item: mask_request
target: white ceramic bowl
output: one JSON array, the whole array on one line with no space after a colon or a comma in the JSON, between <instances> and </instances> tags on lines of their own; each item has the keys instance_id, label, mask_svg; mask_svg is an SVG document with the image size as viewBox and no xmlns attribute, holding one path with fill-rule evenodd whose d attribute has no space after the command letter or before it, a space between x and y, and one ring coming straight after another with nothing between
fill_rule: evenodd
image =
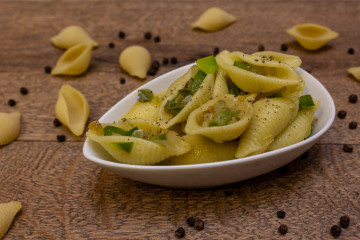
<instances>
[{"instance_id":1,"label":"white ceramic bowl","mask_svg":"<svg viewBox=\"0 0 360 240\"><path fill-rule=\"evenodd\" d=\"M210 187L228 184L251 178L274 170L292 161L311 148L330 127L335 117L335 106L332 98L328 92L322 84L310 74L298 67L297 72L305 81L305 86L304 93L309 93L316 99L321 100L321 106L315 115L318 120L315 125L310 137L303 141L287 147L273 151L253 156L219 162L188 165L170 166L144 166L124 164L116 162L100 145L88 139L84 142L83 153L86 158L98 165L123 177L146 183L170 187L195 188ZM114 121L118 121L131 107L136 102L137 94L137 89L116 104L98 120L102 123L110 123ZM154 92L165 91L173 81L186 72L192 64L190 64L165 74L140 87L150 89Z\"/></svg>"}]
</instances>

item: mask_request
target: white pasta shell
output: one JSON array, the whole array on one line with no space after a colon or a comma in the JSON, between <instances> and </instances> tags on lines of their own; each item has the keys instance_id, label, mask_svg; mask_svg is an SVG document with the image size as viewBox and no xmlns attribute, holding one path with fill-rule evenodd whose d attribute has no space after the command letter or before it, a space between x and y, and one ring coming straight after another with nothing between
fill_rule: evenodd
<instances>
[{"instance_id":1,"label":"white pasta shell","mask_svg":"<svg viewBox=\"0 0 360 240\"><path fill-rule=\"evenodd\" d=\"M0 239L2 239L5 235L9 228L14 218L17 213L21 208L22 204L20 203L22 202L12 201L11 202L0 204Z\"/></svg>"},{"instance_id":2,"label":"white pasta shell","mask_svg":"<svg viewBox=\"0 0 360 240\"><path fill-rule=\"evenodd\" d=\"M212 96L213 98L219 96L230 93L229 92L229 89L227 83L227 75L222 69L218 69L215 79L214 88Z\"/></svg>"},{"instance_id":3,"label":"white pasta shell","mask_svg":"<svg viewBox=\"0 0 360 240\"><path fill-rule=\"evenodd\" d=\"M212 8L207 9L199 18L197 21L192 24L192 28L198 28L207 31L215 31L220 30L231 24L236 21L236 17L219 8L215 7L210 7Z\"/></svg>"},{"instance_id":4,"label":"white pasta shell","mask_svg":"<svg viewBox=\"0 0 360 240\"><path fill-rule=\"evenodd\" d=\"M64 54L60 57L56 64L56 66L52 69L51 74L54 75L79 75L85 72L87 69L90 63L92 50L93 46L91 44L87 43L83 43L74 46L66 50Z\"/></svg>"},{"instance_id":5,"label":"white pasta shell","mask_svg":"<svg viewBox=\"0 0 360 240\"><path fill-rule=\"evenodd\" d=\"M260 51L262 52L257 52L252 54L252 55L261 57L265 57L266 59L271 61L274 60L280 62L285 63L291 66L296 69L297 68L302 64L302 60L298 56L294 55L286 54L278 52L270 51Z\"/></svg>"},{"instance_id":6,"label":"white pasta shell","mask_svg":"<svg viewBox=\"0 0 360 240\"><path fill-rule=\"evenodd\" d=\"M78 26L76 26L72 25L65 28L57 35L51 38L52 43L57 47L65 49L67 49L76 45L84 43L88 43L92 45L94 47L98 46L98 43L92 39L84 29Z\"/></svg>"},{"instance_id":7,"label":"white pasta shell","mask_svg":"<svg viewBox=\"0 0 360 240\"><path fill-rule=\"evenodd\" d=\"M286 31L287 33L295 38L301 46L308 50L316 50L320 48L326 44L328 42L338 37L339 34L324 26L316 24L306 23L307 24L302 24L296 25Z\"/></svg>"},{"instance_id":8,"label":"white pasta shell","mask_svg":"<svg viewBox=\"0 0 360 240\"><path fill-rule=\"evenodd\" d=\"M352 75L356 80L360 81L360 67L353 67L348 69L348 73Z\"/></svg>"},{"instance_id":9,"label":"white pasta shell","mask_svg":"<svg viewBox=\"0 0 360 240\"><path fill-rule=\"evenodd\" d=\"M151 56L148 50L144 47L135 45L136 46L132 46L128 47L122 51L119 57L119 63L122 69L132 76L137 77L141 79L145 78L149 69L150 69L151 63Z\"/></svg>"},{"instance_id":10,"label":"white pasta shell","mask_svg":"<svg viewBox=\"0 0 360 240\"><path fill-rule=\"evenodd\" d=\"M21 120L21 115L19 112L15 112L9 113L0 112L0 146L3 145L7 144L15 140L18 136L20 132Z\"/></svg>"},{"instance_id":11,"label":"white pasta shell","mask_svg":"<svg viewBox=\"0 0 360 240\"><path fill-rule=\"evenodd\" d=\"M58 118L61 123L69 128L71 132L78 136L82 135L87 120L89 115L89 107L88 103L83 94L74 88L67 84L64 84L61 88L59 92L58 99L55 108L56 117Z\"/></svg>"}]
</instances>

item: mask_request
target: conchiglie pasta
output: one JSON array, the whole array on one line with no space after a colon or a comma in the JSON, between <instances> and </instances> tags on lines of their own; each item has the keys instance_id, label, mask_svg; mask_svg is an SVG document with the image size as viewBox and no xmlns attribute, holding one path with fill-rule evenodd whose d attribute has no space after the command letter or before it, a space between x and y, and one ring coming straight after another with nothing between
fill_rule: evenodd
<instances>
[{"instance_id":1,"label":"conchiglie pasta","mask_svg":"<svg viewBox=\"0 0 360 240\"><path fill-rule=\"evenodd\" d=\"M61 123L69 128L71 132L78 136L82 135L87 120L89 115L89 106L87 101L83 94L74 88L67 84L65 84L60 88L58 99L55 108L56 117L58 118Z\"/></svg>"},{"instance_id":2,"label":"conchiglie pasta","mask_svg":"<svg viewBox=\"0 0 360 240\"><path fill-rule=\"evenodd\" d=\"M65 28L59 33L59 34L51 38L52 43L57 47L65 49L67 49L76 45L84 43L88 43L92 45L94 47L98 46L98 43L92 39L84 29L78 26L69 26Z\"/></svg>"},{"instance_id":3,"label":"conchiglie pasta","mask_svg":"<svg viewBox=\"0 0 360 240\"><path fill-rule=\"evenodd\" d=\"M79 75L85 72L89 66L91 58L92 48L93 48L92 44L86 43L82 43L84 44L79 44L72 47L67 50L66 51L60 58L57 62L55 67L52 69L51 74L54 75Z\"/></svg>"},{"instance_id":4,"label":"conchiglie pasta","mask_svg":"<svg viewBox=\"0 0 360 240\"><path fill-rule=\"evenodd\" d=\"M301 46L308 50L316 50L320 48L330 41L338 37L338 33L335 32L328 28L327 27L316 24L312 24L308 23L309 24L302 24L296 25L286 31L287 33L295 38Z\"/></svg>"},{"instance_id":5,"label":"conchiglie pasta","mask_svg":"<svg viewBox=\"0 0 360 240\"><path fill-rule=\"evenodd\" d=\"M12 200L11 202L0 204L0 239L2 239L5 235L9 228L14 218L17 213L21 208L22 207L21 202L13 201Z\"/></svg>"},{"instance_id":6,"label":"conchiglie pasta","mask_svg":"<svg viewBox=\"0 0 360 240\"><path fill-rule=\"evenodd\" d=\"M277 52L269 51L260 51L262 52L257 52L252 54L252 55L261 57L261 59L267 59L265 60L275 61L288 64L294 68L298 68L301 65L302 61L298 56L281 53Z\"/></svg>"},{"instance_id":7,"label":"conchiglie pasta","mask_svg":"<svg viewBox=\"0 0 360 240\"><path fill-rule=\"evenodd\" d=\"M201 15L197 21L192 24L192 28L198 28L207 31L217 31L222 29L236 21L236 17L228 13L221 9L216 7L213 7L208 9Z\"/></svg>"},{"instance_id":8,"label":"conchiglie pasta","mask_svg":"<svg viewBox=\"0 0 360 240\"><path fill-rule=\"evenodd\" d=\"M221 96L225 94L229 94L229 91L227 82L227 78L228 78L226 74L222 69L218 69L218 71L216 75L214 86L214 88L212 96L213 98L219 96Z\"/></svg>"},{"instance_id":9,"label":"conchiglie pasta","mask_svg":"<svg viewBox=\"0 0 360 240\"><path fill-rule=\"evenodd\" d=\"M136 46L132 46L128 47L124 50L122 52L119 57L119 63L122 69L132 76L137 77L141 79L145 78L147 73L150 68L151 64L151 56L148 50L144 47L135 45Z\"/></svg>"},{"instance_id":10,"label":"conchiglie pasta","mask_svg":"<svg viewBox=\"0 0 360 240\"><path fill-rule=\"evenodd\" d=\"M360 81L360 67L352 67L354 68L349 68L348 71L348 73L352 75L356 80Z\"/></svg>"},{"instance_id":11,"label":"conchiglie pasta","mask_svg":"<svg viewBox=\"0 0 360 240\"><path fill-rule=\"evenodd\" d=\"M0 112L0 146L3 145L10 143L15 140L18 136L20 132L21 120L20 121L21 115L19 112L6 113Z\"/></svg>"}]
</instances>

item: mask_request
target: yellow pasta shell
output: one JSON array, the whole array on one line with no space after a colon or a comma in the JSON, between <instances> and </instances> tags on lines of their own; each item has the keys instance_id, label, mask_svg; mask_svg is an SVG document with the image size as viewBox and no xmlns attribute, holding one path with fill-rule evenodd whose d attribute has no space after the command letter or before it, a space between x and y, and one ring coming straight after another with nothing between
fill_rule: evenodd
<instances>
[{"instance_id":1,"label":"yellow pasta shell","mask_svg":"<svg viewBox=\"0 0 360 240\"><path fill-rule=\"evenodd\" d=\"M1 204L0 205L0 239L2 239L5 235L9 228L15 216L22 206L21 202L13 201L10 202Z\"/></svg>"},{"instance_id":2,"label":"yellow pasta shell","mask_svg":"<svg viewBox=\"0 0 360 240\"><path fill-rule=\"evenodd\" d=\"M3 145L7 144L15 140L18 136L20 132L21 120L21 114L18 112L6 113L0 112L0 146Z\"/></svg>"},{"instance_id":3,"label":"yellow pasta shell","mask_svg":"<svg viewBox=\"0 0 360 240\"><path fill-rule=\"evenodd\" d=\"M236 21L236 17L219 8L215 7L213 7L208 9L201 15L197 21L192 24L192 28L198 28L207 31L216 31L222 29Z\"/></svg>"},{"instance_id":4,"label":"yellow pasta shell","mask_svg":"<svg viewBox=\"0 0 360 240\"><path fill-rule=\"evenodd\" d=\"M92 44L87 43L83 43L74 46L65 51L65 53L61 56L57 62L55 67L52 69L51 74L54 75L79 75L85 72L90 64L92 48L93 48Z\"/></svg>"},{"instance_id":5,"label":"yellow pasta shell","mask_svg":"<svg viewBox=\"0 0 360 240\"><path fill-rule=\"evenodd\" d=\"M356 80L360 81L360 67L352 67L354 68L349 68L348 71L348 73L352 75Z\"/></svg>"},{"instance_id":6,"label":"yellow pasta shell","mask_svg":"<svg viewBox=\"0 0 360 240\"><path fill-rule=\"evenodd\" d=\"M224 52L217 55L216 59L218 64L228 75L233 82L243 91L253 93L264 93L276 90L286 86L298 84L302 80L291 66L279 62L260 58L262 57L242 53L237 51L232 53ZM250 71L234 66L234 61L240 61L245 62L252 66L255 71Z\"/></svg>"},{"instance_id":7,"label":"yellow pasta shell","mask_svg":"<svg viewBox=\"0 0 360 240\"><path fill-rule=\"evenodd\" d=\"M92 39L84 29L78 26L76 26L72 25L65 28L57 35L51 38L51 42L57 47L65 49L67 49L76 45L84 43L88 43L92 45L94 47L98 46L98 43Z\"/></svg>"},{"instance_id":8,"label":"yellow pasta shell","mask_svg":"<svg viewBox=\"0 0 360 240\"><path fill-rule=\"evenodd\" d=\"M141 79L145 78L147 73L150 68L151 64L151 56L148 50L144 47L135 45L136 46L131 46L122 51L119 57L119 63L122 69L132 76L137 77Z\"/></svg>"},{"instance_id":9,"label":"yellow pasta shell","mask_svg":"<svg viewBox=\"0 0 360 240\"><path fill-rule=\"evenodd\" d=\"M287 33L295 38L301 46L308 50L316 50L320 48L326 44L328 42L338 37L338 33L333 31L327 27L316 24L306 23L307 24L302 24L296 25L286 31Z\"/></svg>"},{"instance_id":10,"label":"yellow pasta shell","mask_svg":"<svg viewBox=\"0 0 360 240\"><path fill-rule=\"evenodd\" d=\"M227 75L222 69L218 69L215 79L214 88L212 96L213 98L219 96L226 94L229 94L229 89L227 83Z\"/></svg>"},{"instance_id":11,"label":"yellow pasta shell","mask_svg":"<svg viewBox=\"0 0 360 240\"><path fill-rule=\"evenodd\" d=\"M59 92L58 99L55 108L56 117L58 118L61 123L69 128L71 132L78 136L82 135L87 120L89 115L89 107L88 103L83 94L74 88L67 84L64 84L61 88Z\"/></svg>"},{"instance_id":12,"label":"yellow pasta shell","mask_svg":"<svg viewBox=\"0 0 360 240\"><path fill-rule=\"evenodd\" d=\"M266 58L266 59L271 61L274 60L280 62L285 63L291 66L296 69L297 68L302 64L302 60L298 56L281 53L272 51L260 51L262 52L257 52L252 54L252 55Z\"/></svg>"},{"instance_id":13,"label":"yellow pasta shell","mask_svg":"<svg viewBox=\"0 0 360 240\"><path fill-rule=\"evenodd\" d=\"M241 96L236 97L233 95L223 95L215 98L209 101L194 111L190 114L185 127L185 133L194 135L199 134L207 137L218 143L220 143L238 138L246 129L252 119L253 111L252 100L253 102L257 94L249 94L251 95ZM227 107L234 111L235 110L240 110L239 116L240 120L228 125L220 126L215 126L211 127L207 126L203 126L203 115L211 108L220 101L224 101Z\"/></svg>"}]
</instances>

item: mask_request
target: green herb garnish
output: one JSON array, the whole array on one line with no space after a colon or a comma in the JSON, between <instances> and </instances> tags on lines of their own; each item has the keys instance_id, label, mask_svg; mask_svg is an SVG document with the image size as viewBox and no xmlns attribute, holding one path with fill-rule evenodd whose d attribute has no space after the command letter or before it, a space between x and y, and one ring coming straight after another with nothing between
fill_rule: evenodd
<instances>
[{"instance_id":1,"label":"green herb garnish","mask_svg":"<svg viewBox=\"0 0 360 240\"><path fill-rule=\"evenodd\" d=\"M226 109L219 114L209 123L209 127L216 126L222 126L226 125L235 117L237 117L240 112L240 110L234 111L228 110L230 109Z\"/></svg>"},{"instance_id":2,"label":"green herb garnish","mask_svg":"<svg viewBox=\"0 0 360 240\"><path fill-rule=\"evenodd\" d=\"M134 143L135 142L112 142L111 145L115 146L115 147L125 151L125 152L130 153L133 147Z\"/></svg>"},{"instance_id":3,"label":"green herb garnish","mask_svg":"<svg viewBox=\"0 0 360 240\"><path fill-rule=\"evenodd\" d=\"M137 100L140 102L148 102L152 100L154 96L153 92L149 89L140 89L139 91L138 89L138 93Z\"/></svg>"},{"instance_id":4,"label":"green herb garnish","mask_svg":"<svg viewBox=\"0 0 360 240\"><path fill-rule=\"evenodd\" d=\"M166 135L167 134L163 134L161 135L157 135L149 137L149 140L152 141L163 140L167 140Z\"/></svg>"},{"instance_id":5,"label":"green herb garnish","mask_svg":"<svg viewBox=\"0 0 360 240\"><path fill-rule=\"evenodd\" d=\"M234 66L235 66L242 69L249 71L253 71L253 70L250 64L246 62L240 61L236 61L234 62Z\"/></svg>"},{"instance_id":6,"label":"green herb garnish","mask_svg":"<svg viewBox=\"0 0 360 240\"><path fill-rule=\"evenodd\" d=\"M314 106L315 104L312 99L311 95L304 95L300 97L299 104L299 109L309 108Z\"/></svg>"},{"instance_id":7,"label":"green herb garnish","mask_svg":"<svg viewBox=\"0 0 360 240\"><path fill-rule=\"evenodd\" d=\"M106 126L104 129L104 136L112 136L114 134L119 134L123 136L127 133L127 131L121 128L116 127L112 126Z\"/></svg>"},{"instance_id":8,"label":"green herb garnish","mask_svg":"<svg viewBox=\"0 0 360 240\"><path fill-rule=\"evenodd\" d=\"M214 56L209 56L197 60L196 63L199 68L204 72L207 74L211 74L215 72L218 68L218 66L216 60Z\"/></svg>"},{"instance_id":9,"label":"green herb garnish","mask_svg":"<svg viewBox=\"0 0 360 240\"><path fill-rule=\"evenodd\" d=\"M232 94L236 96L241 95L246 95L246 93L238 87L237 87L235 83L231 83L229 87L229 93Z\"/></svg>"},{"instance_id":10,"label":"green herb garnish","mask_svg":"<svg viewBox=\"0 0 360 240\"><path fill-rule=\"evenodd\" d=\"M189 87L187 88L192 91L193 94L191 95L195 94L195 93L198 89L202 83L205 78L207 74L201 70L198 70L198 71L192 80Z\"/></svg>"}]
</instances>

